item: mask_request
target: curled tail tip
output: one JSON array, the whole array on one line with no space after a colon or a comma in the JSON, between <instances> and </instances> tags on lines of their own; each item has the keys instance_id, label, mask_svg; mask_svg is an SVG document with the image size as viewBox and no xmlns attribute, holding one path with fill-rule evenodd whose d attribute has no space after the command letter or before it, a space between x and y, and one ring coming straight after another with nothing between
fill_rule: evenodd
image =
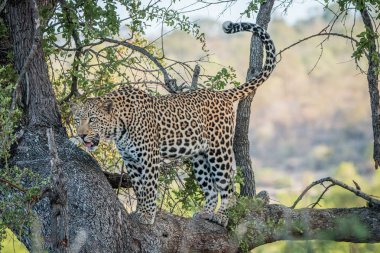
<instances>
[{"instance_id":1,"label":"curled tail tip","mask_svg":"<svg viewBox=\"0 0 380 253\"><path fill-rule=\"evenodd\" d=\"M231 33L233 26L234 23L230 21L225 21L222 25L223 29L225 33Z\"/></svg>"}]
</instances>

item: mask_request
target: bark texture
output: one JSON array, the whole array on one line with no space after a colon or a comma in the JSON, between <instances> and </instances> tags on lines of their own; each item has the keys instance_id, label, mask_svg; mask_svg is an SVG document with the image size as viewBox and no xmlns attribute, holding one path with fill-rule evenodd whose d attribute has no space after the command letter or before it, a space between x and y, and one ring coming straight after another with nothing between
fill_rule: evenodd
<instances>
[{"instance_id":1,"label":"bark texture","mask_svg":"<svg viewBox=\"0 0 380 253\"><path fill-rule=\"evenodd\" d=\"M376 39L374 36L370 42L367 59L369 64L368 68L367 77L369 89L371 110L372 118L372 122L374 141L374 151L373 157L375 164L376 170L380 165L380 109L379 98L380 100L378 85L378 74L379 64L374 57L377 53L377 57L380 57L380 56L376 48ZM372 23L371 18L366 8L360 11L366 30L371 32L373 34L377 33L374 30Z\"/></svg>"},{"instance_id":2,"label":"bark texture","mask_svg":"<svg viewBox=\"0 0 380 253\"><path fill-rule=\"evenodd\" d=\"M75 241L83 242L80 252L124 252L128 242L126 221L127 215L124 208L117 198L111 187L97 163L87 154L72 144L66 136L65 129L55 129L55 140L57 144L58 156L62 163L63 171L63 175L66 179L67 196L68 242L69 247L78 247L78 245L70 245ZM33 130L27 129L21 138L17 147L13 154L13 163L21 168L25 167L29 168L43 176L44 178L53 177L51 169L49 150L47 137L45 128L33 128ZM49 252L57 252L52 246L54 240L51 221L53 205L47 197L36 204L34 208L40 219L42 228L42 234ZM31 248L30 236L21 238L28 248ZM67 228L57 228L62 230Z\"/></svg>"},{"instance_id":3,"label":"bark texture","mask_svg":"<svg viewBox=\"0 0 380 253\"><path fill-rule=\"evenodd\" d=\"M238 105L233 149L235 154L236 166L241 168L244 178L244 183L241 187L240 194L243 196L253 196L256 194L254 173L250 156L250 148L248 136L251 111L251 105L255 92L240 101ZM261 71L263 62L263 48L260 39L256 36L252 35L251 42L250 59L249 68L247 74L247 80L251 79L254 76ZM266 30L270 21L271 11L275 0L268 0L260 6L260 9L256 21L256 23Z\"/></svg>"}]
</instances>

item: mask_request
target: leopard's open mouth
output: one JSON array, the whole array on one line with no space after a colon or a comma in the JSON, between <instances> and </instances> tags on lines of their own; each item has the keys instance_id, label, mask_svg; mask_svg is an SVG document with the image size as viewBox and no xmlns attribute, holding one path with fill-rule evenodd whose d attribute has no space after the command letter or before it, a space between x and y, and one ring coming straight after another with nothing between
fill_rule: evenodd
<instances>
[{"instance_id":1,"label":"leopard's open mouth","mask_svg":"<svg viewBox=\"0 0 380 253\"><path fill-rule=\"evenodd\" d=\"M83 143L87 149L87 150L92 151L96 150L97 146L99 145L99 141L100 139L99 135L97 135L89 141L85 138L83 141L82 139Z\"/></svg>"}]
</instances>

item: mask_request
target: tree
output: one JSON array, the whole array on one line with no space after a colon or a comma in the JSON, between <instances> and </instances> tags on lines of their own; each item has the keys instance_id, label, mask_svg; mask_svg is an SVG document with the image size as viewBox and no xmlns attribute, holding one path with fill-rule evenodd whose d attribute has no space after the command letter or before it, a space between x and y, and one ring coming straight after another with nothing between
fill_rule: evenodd
<instances>
[{"instance_id":1,"label":"tree","mask_svg":"<svg viewBox=\"0 0 380 253\"><path fill-rule=\"evenodd\" d=\"M254 174L249 152L250 147L249 146L248 135L251 105L254 95L254 93L239 102L238 106L234 140L234 149L236 164L237 167L241 167L242 172L244 176L244 182L241 187L241 196L253 196L256 194ZM254 36L252 36L251 43L250 62L247 74L247 81L258 72L261 70L263 56L262 43ZM260 8L256 21L256 23L263 27L265 29L267 29L274 1L266 1Z\"/></svg>"},{"instance_id":2,"label":"tree","mask_svg":"<svg viewBox=\"0 0 380 253\"><path fill-rule=\"evenodd\" d=\"M29 249L41 247L33 240L33 234L40 233L49 252L230 252L252 248L262 244L285 239L327 239L341 241L364 242L378 242L380 233L379 201L363 193L359 190L350 188L332 179L325 179L336 185L342 186L366 199L371 207L365 208L331 209L303 209L295 210L279 205L268 205L267 200L246 198L239 202L236 211L232 213L231 225L236 225L237 236L231 234L224 228L203 220L185 218L164 212L159 213L156 222L153 226L141 225L127 214L95 160L70 142L62 123L57 99L50 81L45 56L56 49L74 54L70 76L70 88L61 95L62 114L66 112L64 103L79 95L81 90L86 90L86 79L82 73L90 74L88 65L95 65L103 83L112 78L109 72L116 69L112 62L94 63L89 58L95 55L109 59L113 57L117 59L116 46L121 44L149 58L163 74L165 88L172 92L181 88L170 76L160 58L154 55L154 48L150 48L141 38L136 38L136 45L122 40L118 41L110 38L117 29L119 20L113 15L115 5L113 1L107 1L105 12L109 12L105 19L99 17L106 14L91 1L61 1L7 0L2 14L8 28L13 54L14 66L19 75L13 98L22 108L22 123L17 134L17 142L12 148L9 163L22 168L26 167L44 178L52 178L52 183L41 192L32 196L30 202L37 217L35 224L23 234L21 239ZM137 31L141 29L142 16L149 14L149 17L166 17L167 9L163 10L152 5L141 11L139 1L128 2L128 9L133 13L131 25ZM54 38L43 48L40 29L44 29L45 36L54 36L56 25L65 32L67 45L54 45ZM367 230L366 235L345 230L338 224L353 220L353 214L359 224ZM164 21L174 25L183 24L183 29L194 33L202 42L202 36L196 31L196 27L186 26L186 20L179 19L179 15L175 14ZM134 68L142 67L138 57L121 58L117 64L131 63ZM112 43L102 48L105 54L93 53L93 48L104 42ZM17 191L25 190L7 181L1 181ZM58 90L67 88L66 84L56 86ZM47 26L51 20L60 21L51 26ZM188 66L182 62L181 66L190 72ZM128 179L118 183L128 186ZM104 21L102 30L96 25ZM74 47L67 46L74 41ZM28 187L28 182L24 182L24 187ZM98 92L95 85L94 95ZM1 161L2 166L8 161ZM153 72L146 71L147 76ZM77 16L83 12L83 17ZM119 2L127 5L123 0ZM110 85L108 89L115 87Z\"/></svg>"}]
</instances>

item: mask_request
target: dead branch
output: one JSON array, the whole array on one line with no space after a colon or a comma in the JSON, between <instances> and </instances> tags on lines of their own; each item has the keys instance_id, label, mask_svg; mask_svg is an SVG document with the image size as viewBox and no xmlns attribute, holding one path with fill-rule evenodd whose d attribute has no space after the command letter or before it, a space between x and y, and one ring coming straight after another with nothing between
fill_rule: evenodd
<instances>
[{"instance_id":1,"label":"dead branch","mask_svg":"<svg viewBox=\"0 0 380 253\"><path fill-rule=\"evenodd\" d=\"M290 208L294 209L296 206L302 199L307 192L313 187L320 184L323 185L323 182L331 182L331 185L327 187L329 188L336 185L341 187L368 201L369 203L374 205L380 207L380 201L357 189L349 186L346 184L330 177L326 177L313 182L305 189ZM318 203L318 202L319 201L315 202Z\"/></svg>"},{"instance_id":2,"label":"dead branch","mask_svg":"<svg viewBox=\"0 0 380 253\"><path fill-rule=\"evenodd\" d=\"M200 66L197 64L194 69L192 80L191 87L192 91L193 90L197 89L198 82L200 71Z\"/></svg>"},{"instance_id":3,"label":"dead branch","mask_svg":"<svg viewBox=\"0 0 380 253\"><path fill-rule=\"evenodd\" d=\"M322 199L324 195L329 189L330 188L335 185L333 184L331 184L326 187L325 188L323 192L321 193L316 202L314 202L311 206L311 208L313 208L317 205L321 206L319 204L319 203L321 199Z\"/></svg>"}]
</instances>

